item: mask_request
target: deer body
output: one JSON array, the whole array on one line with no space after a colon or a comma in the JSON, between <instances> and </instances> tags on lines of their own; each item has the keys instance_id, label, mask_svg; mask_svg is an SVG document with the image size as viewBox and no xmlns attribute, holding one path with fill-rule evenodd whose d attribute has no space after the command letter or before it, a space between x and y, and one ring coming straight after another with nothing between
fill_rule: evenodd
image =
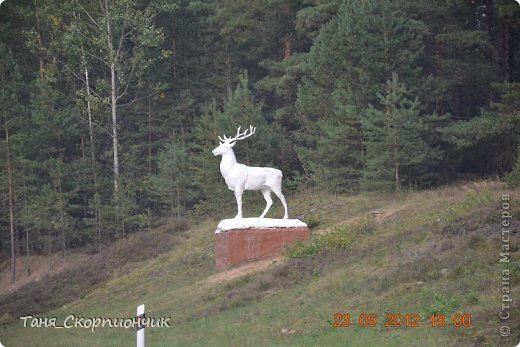
<instances>
[{"instance_id":1,"label":"deer body","mask_svg":"<svg viewBox=\"0 0 520 347\"><path fill-rule=\"evenodd\" d=\"M238 214L234 218L242 218L242 195L245 190L260 190L266 201L266 207L259 218L263 218L267 213L272 204L271 191L280 199L284 207L285 211L284 219L288 219L287 205L281 190L282 182L282 172L277 169L266 167L251 167L238 163L232 148L237 140L242 140L254 134L256 128L250 127L250 129L241 134L239 128L236 136L232 138L227 138L224 134L224 139L220 138L220 145L211 152L216 156L221 155L220 171L229 189L234 192L237 203Z\"/></svg>"}]
</instances>

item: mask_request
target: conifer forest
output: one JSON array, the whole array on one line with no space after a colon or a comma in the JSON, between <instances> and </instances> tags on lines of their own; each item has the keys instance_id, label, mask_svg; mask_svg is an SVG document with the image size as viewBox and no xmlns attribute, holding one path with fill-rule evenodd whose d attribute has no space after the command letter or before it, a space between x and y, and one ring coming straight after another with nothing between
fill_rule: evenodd
<instances>
[{"instance_id":1,"label":"conifer forest","mask_svg":"<svg viewBox=\"0 0 520 347\"><path fill-rule=\"evenodd\" d=\"M471 178L501 180L514 187L520 184L520 5L515 0L256 0L6 0L0 6L0 255L5 259L28 253L46 255L84 246L100 249L105 243L152 227L159 219L222 215L221 210L235 211L234 200L218 170L220 160L210 153L218 144L218 136L235 134L237 127L256 126L256 134L234 148L239 161L249 165L274 167L283 170L286 197L297 191L317 189L336 194L370 191L391 192L426 189ZM265 203L256 192L248 198L257 199L262 210Z\"/></svg>"}]
</instances>

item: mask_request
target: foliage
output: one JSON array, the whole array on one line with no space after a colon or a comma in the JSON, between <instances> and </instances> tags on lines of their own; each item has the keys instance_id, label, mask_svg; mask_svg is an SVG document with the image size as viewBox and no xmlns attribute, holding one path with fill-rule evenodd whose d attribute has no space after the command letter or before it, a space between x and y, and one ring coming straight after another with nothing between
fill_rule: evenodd
<instances>
[{"instance_id":1,"label":"foliage","mask_svg":"<svg viewBox=\"0 0 520 347\"><path fill-rule=\"evenodd\" d=\"M364 167L365 137L361 128L362 119L368 104L375 104L376 94L381 91L386 81L391 78L392 73L398 73L402 81L414 86L413 91L423 88L419 59L421 55L425 28L423 23L407 17L396 7L385 1L372 0L361 2L345 2L341 6L336 17L322 27L309 53L306 67L307 72L303 82L299 87L297 105L305 120L305 134L300 142L299 153L305 169L319 185L332 191L339 191L358 188L361 171Z\"/></svg>"},{"instance_id":2,"label":"foliage","mask_svg":"<svg viewBox=\"0 0 520 347\"><path fill-rule=\"evenodd\" d=\"M460 298L442 294L434 292L429 294L433 294L433 302L429 306L425 307L422 313L423 317L428 317L434 314L443 314L448 317L455 312L456 308L460 306L461 302Z\"/></svg>"},{"instance_id":3,"label":"foliage","mask_svg":"<svg viewBox=\"0 0 520 347\"><path fill-rule=\"evenodd\" d=\"M186 210L186 204L191 201L191 181L189 175L189 164L188 149L184 139L178 138L174 134L170 143L166 144L164 148L158 152L158 174L152 177L152 183L154 192L159 196L161 203L169 206L170 216L175 216L180 217L182 212Z\"/></svg>"},{"instance_id":4,"label":"foliage","mask_svg":"<svg viewBox=\"0 0 520 347\"><path fill-rule=\"evenodd\" d=\"M466 122L459 122L450 127L443 130L448 140L457 145L460 149L465 150L471 155L468 160L480 162L475 166L480 170L485 170L484 166L492 165L494 169L500 175L511 170L514 164L520 142L520 103L520 83L494 83L491 88L496 95L497 100L489 105L486 109L482 109L480 115ZM479 154L481 147L487 147L485 153ZM473 157L478 155L478 158Z\"/></svg>"},{"instance_id":5,"label":"foliage","mask_svg":"<svg viewBox=\"0 0 520 347\"><path fill-rule=\"evenodd\" d=\"M507 182L510 187L515 188L520 187L520 145L519 143L518 157L516 161L515 165L512 170L507 176L506 178Z\"/></svg>"},{"instance_id":6,"label":"foliage","mask_svg":"<svg viewBox=\"0 0 520 347\"><path fill-rule=\"evenodd\" d=\"M284 256L288 258L299 258L313 256L324 251L330 251L338 249L343 249L343 250L351 248L356 238L361 234L374 232L375 224L371 216L366 216L350 224L347 224L334 227L332 230L325 233L312 235L311 239L303 241L298 241L288 246L284 251Z\"/></svg>"},{"instance_id":7,"label":"foliage","mask_svg":"<svg viewBox=\"0 0 520 347\"><path fill-rule=\"evenodd\" d=\"M362 126L365 137L366 150L365 167L363 171L363 184L366 189L385 190L393 189L397 191L403 186L422 186L430 183L434 175L433 169L442 156L441 151L428 142L428 136L435 136L436 126L443 119L435 115L429 116L421 115L421 105L417 97L410 99L406 96L409 92L403 84L399 82L397 74L393 73L391 80L387 82L385 94L378 94L382 111L371 106L362 120Z\"/></svg>"},{"instance_id":8,"label":"foliage","mask_svg":"<svg viewBox=\"0 0 520 347\"><path fill-rule=\"evenodd\" d=\"M106 240L150 227L156 219L169 215L216 213L221 216L233 209L231 196L218 171L218 159L210 155L220 134L232 135L238 126L256 125L258 134L235 147L238 161L252 165L277 167L284 172L284 189L297 192L313 184L316 189L335 192L427 186L454 181L459 174L506 178L513 187L518 181L520 49L520 8L511 0L433 2L424 0L309 1L305 0L143 1L132 0L76 1L7 0L0 6L0 97L4 111L0 118L0 157L6 156L6 123L8 132L14 196L14 221L23 242L28 236L29 252L52 252L93 242L99 246ZM0 250L9 248L7 167L5 159L0 161ZM386 85L396 73L400 81L392 93ZM395 162L399 163L399 179L395 181ZM117 150L120 171L115 172Z\"/></svg>"}]
</instances>

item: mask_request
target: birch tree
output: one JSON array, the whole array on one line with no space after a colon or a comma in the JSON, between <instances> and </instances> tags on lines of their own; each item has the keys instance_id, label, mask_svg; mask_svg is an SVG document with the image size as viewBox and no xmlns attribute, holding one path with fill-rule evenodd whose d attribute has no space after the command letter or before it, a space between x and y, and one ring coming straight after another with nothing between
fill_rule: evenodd
<instances>
[{"instance_id":1,"label":"birch tree","mask_svg":"<svg viewBox=\"0 0 520 347\"><path fill-rule=\"evenodd\" d=\"M80 47L87 59L97 69L97 78L89 83L92 89L88 88L89 92L95 90L96 95L108 104L110 112L112 145L113 163L113 189L116 197L120 187L119 179L120 173L120 152L119 118L121 109L138 100L147 98L158 91L159 85L146 85L143 78L156 61L168 56L168 51L163 51L159 48L163 41L163 35L160 29L156 28L153 22L156 15L162 8L152 5L142 8L137 1L129 0L101 0L95 8L91 3L76 1L76 5L82 21L81 30L75 32L79 39L85 43L85 47ZM84 69L86 82L88 70Z\"/></svg>"}]
</instances>

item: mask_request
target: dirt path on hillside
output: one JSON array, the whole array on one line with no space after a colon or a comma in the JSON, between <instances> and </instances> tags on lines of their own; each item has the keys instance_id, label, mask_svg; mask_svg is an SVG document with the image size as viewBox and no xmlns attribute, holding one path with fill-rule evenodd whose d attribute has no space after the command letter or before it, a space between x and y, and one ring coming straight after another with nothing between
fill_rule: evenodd
<instances>
[{"instance_id":1,"label":"dirt path on hillside","mask_svg":"<svg viewBox=\"0 0 520 347\"><path fill-rule=\"evenodd\" d=\"M374 210L370 212L374 217L375 222L378 224L382 224L386 220L391 217L405 210L410 206L407 205L403 205L399 206L395 206L382 209L378 210ZM366 213L363 213L346 219L336 224L337 225L341 225L353 223L365 217ZM321 234L327 233L332 230L332 228L327 229L323 229L314 232Z\"/></svg>"},{"instance_id":2,"label":"dirt path on hillside","mask_svg":"<svg viewBox=\"0 0 520 347\"><path fill-rule=\"evenodd\" d=\"M408 206L409 205L400 205L402 206L397 206L388 208L384 210L371 211L373 215L374 213L376 223L380 224L384 222L386 219L395 215L402 211L406 210Z\"/></svg>"},{"instance_id":3,"label":"dirt path on hillside","mask_svg":"<svg viewBox=\"0 0 520 347\"><path fill-rule=\"evenodd\" d=\"M253 272L263 270L281 263L281 257L276 257L276 258L261 260L247 263L238 267L222 272L210 276L203 282L206 284L214 284L223 282L227 281L244 276Z\"/></svg>"}]
</instances>

